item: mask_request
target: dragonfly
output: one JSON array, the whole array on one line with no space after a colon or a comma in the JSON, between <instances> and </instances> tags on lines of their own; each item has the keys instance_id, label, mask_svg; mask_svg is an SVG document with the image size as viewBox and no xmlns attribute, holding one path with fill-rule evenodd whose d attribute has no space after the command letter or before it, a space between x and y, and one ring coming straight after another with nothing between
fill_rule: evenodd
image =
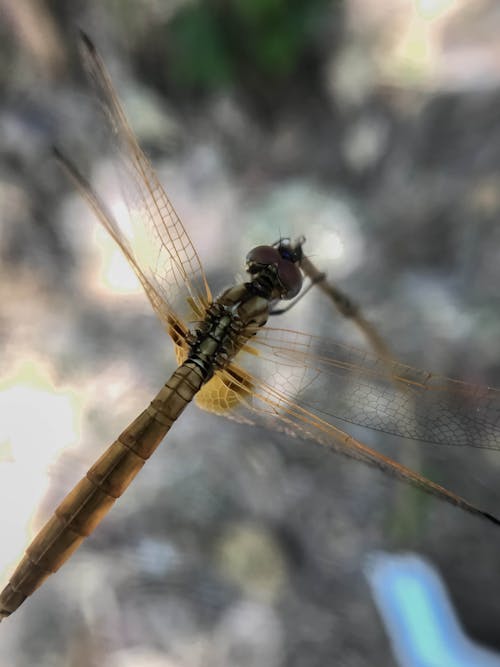
<instances>
[{"instance_id":1,"label":"dragonfly","mask_svg":"<svg viewBox=\"0 0 500 667\"><path fill-rule=\"evenodd\" d=\"M380 337L342 293L327 282L302 249L306 239L284 240L251 249L246 258L247 281L229 287L214 300L196 249L132 131L104 63L89 38L82 33L80 52L110 126L129 216L147 241L137 246L132 243L94 189L67 158L57 151L59 160L105 229L118 245L137 276L153 308L173 342L177 367L151 402L114 441L63 500L33 540L0 595L0 620L12 614L52 573L56 572L98 525L156 449L188 404L193 400L200 408L251 425L262 425L321 445L326 449L368 465L409 484L434 497L498 525L499 519L431 480L361 443L335 424L338 419L402 437L442 445L500 448L500 390L472 385L407 366L391 359ZM268 326L268 321L289 308L308 290L303 285L305 277L325 291L344 315L351 317L368 337L374 352L367 352L306 333Z\"/></svg>"}]
</instances>

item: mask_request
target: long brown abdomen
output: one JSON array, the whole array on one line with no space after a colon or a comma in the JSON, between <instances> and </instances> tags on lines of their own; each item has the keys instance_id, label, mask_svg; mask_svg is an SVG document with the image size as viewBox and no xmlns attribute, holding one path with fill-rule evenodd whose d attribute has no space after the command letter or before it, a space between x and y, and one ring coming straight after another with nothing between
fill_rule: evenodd
<instances>
[{"instance_id":1,"label":"long brown abdomen","mask_svg":"<svg viewBox=\"0 0 500 667\"><path fill-rule=\"evenodd\" d=\"M85 538L90 535L114 503L122 494L163 439L172 425L203 384L202 374L198 367L188 361L176 370L148 407L132 422L104 453L60 504L52 516L32 541L7 585L0 594L0 620L10 614L71 556Z\"/></svg>"}]
</instances>

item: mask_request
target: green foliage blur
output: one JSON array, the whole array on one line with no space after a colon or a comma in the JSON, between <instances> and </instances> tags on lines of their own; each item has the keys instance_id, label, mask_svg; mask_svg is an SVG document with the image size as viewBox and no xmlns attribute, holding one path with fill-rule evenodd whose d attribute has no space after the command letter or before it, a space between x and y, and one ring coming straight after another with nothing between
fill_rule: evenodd
<instances>
[{"instance_id":1,"label":"green foliage blur","mask_svg":"<svg viewBox=\"0 0 500 667\"><path fill-rule=\"evenodd\" d=\"M167 24L166 46L168 53L170 75L177 85L207 89L248 82L279 82L289 80L306 55L315 51L315 42L322 25L326 8L332 4L329 0L209 0L189 4L181 8Z\"/></svg>"}]
</instances>

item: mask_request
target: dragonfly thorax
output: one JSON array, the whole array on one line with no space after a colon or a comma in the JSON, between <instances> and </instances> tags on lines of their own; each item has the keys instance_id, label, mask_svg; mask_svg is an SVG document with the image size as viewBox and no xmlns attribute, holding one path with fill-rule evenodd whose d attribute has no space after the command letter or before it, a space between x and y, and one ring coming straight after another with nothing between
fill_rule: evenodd
<instances>
[{"instance_id":1,"label":"dragonfly thorax","mask_svg":"<svg viewBox=\"0 0 500 667\"><path fill-rule=\"evenodd\" d=\"M244 345L267 321L269 314L270 303L268 299L256 294L249 288L249 284L240 284L229 288L207 309L204 319L192 337L188 359L204 371L205 380L209 378L216 369L224 368Z\"/></svg>"}]
</instances>

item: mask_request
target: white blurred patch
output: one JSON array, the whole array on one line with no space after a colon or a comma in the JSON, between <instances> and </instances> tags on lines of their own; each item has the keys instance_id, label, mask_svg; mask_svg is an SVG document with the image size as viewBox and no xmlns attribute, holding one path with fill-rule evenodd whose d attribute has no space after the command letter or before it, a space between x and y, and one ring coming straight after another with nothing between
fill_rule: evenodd
<instances>
[{"instance_id":1,"label":"white blurred patch","mask_svg":"<svg viewBox=\"0 0 500 667\"><path fill-rule=\"evenodd\" d=\"M322 191L307 181L298 180L289 182L255 204L252 210L248 211L242 228L247 231L242 239L242 257L254 246L274 243L281 237L289 237L294 239L301 235L307 236L303 251L319 269L327 271L329 278L334 280L346 277L363 264L365 252L365 248L358 216L348 201L338 196Z\"/></svg>"},{"instance_id":2,"label":"white blurred patch","mask_svg":"<svg viewBox=\"0 0 500 667\"><path fill-rule=\"evenodd\" d=\"M0 551L0 569L4 574L7 567L12 565L22 554L33 534L33 520L36 509L49 487L50 469L59 455L76 441L82 405L77 399L77 394L69 387L57 388L49 366L34 358L27 358L13 366L0 381L0 523L2 527L2 547Z\"/></svg>"},{"instance_id":3,"label":"white blurred patch","mask_svg":"<svg viewBox=\"0 0 500 667\"><path fill-rule=\"evenodd\" d=\"M214 631L214 641L213 652L208 663L222 667L276 667L283 664L284 654L283 643L284 639L282 626L277 615L271 607L251 602L243 601L229 608Z\"/></svg>"}]
</instances>

